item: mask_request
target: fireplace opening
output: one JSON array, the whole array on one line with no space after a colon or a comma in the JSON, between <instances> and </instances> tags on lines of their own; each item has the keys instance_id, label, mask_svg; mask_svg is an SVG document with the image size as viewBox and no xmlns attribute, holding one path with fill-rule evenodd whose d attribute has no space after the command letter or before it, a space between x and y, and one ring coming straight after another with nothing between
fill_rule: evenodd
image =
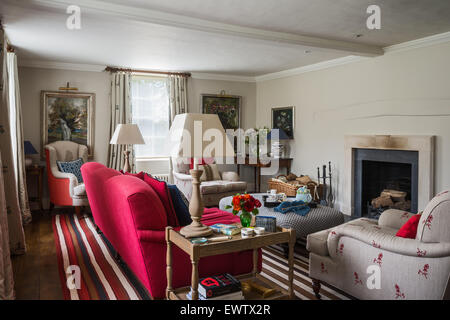
<instances>
[{"instance_id":1,"label":"fireplace opening","mask_svg":"<svg viewBox=\"0 0 450 320\"><path fill-rule=\"evenodd\" d=\"M392 208L407 211L411 211L411 179L412 165L409 163L401 163L374 161L362 160L362 185L361 198L362 212L367 214L368 217L377 218L384 210Z\"/></svg>"},{"instance_id":2,"label":"fireplace opening","mask_svg":"<svg viewBox=\"0 0 450 320\"><path fill-rule=\"evenodd\" d=\"M354 203L354 217L361 217L378 218L382 212L387 209L392 208L412 212L417 212L418 202L418 152L414 151L391 150L385 149L370 149L358 148L354 150L354 191L353 195Z\"/></svg>"}]
</instances>

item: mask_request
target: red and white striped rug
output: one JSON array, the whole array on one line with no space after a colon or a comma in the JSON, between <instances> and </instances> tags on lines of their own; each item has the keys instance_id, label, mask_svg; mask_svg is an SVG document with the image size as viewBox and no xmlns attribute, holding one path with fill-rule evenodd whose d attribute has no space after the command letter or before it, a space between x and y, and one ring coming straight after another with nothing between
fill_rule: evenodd
<instances>
[{"instance_id":1,"label":"red and white striped rug","mask_svg":"<svg viewBox=\"0 0 450 320\"><path fill-rule=\"evenodd\" d=\"M150 299L148 292L136 278L123 262L119 263L114 257L115 253L114 249L105 237L97 233L94 225L90 218L82 218L70 214L68 215L56 215L53 219L53 224L61 282L65 299L70 300L131 300ZM288 261L284 258L282 249L277 246L263 248L263 265L262 274L269 279L287 289L288 277ZM303 300L312 300L316 299L312 289L312 283L308 275L309 265L308 258L295 252L294 269L294 289L296 297ZM323 283L320 291L323 300L332 300L351 299L351 297L340 291ZM69 270L71 266L79 267L80 275L80 289L69 287L66 283L73 284L73 271Z\"/></svg>"},{"instance_id":2,"label":"red and white striped rug","mask_svg":"<svg viewBox=\"0 0 450 320\"><path fill-rule=\"evenodd\" d=\"M288 288L288 261L284 256L282 248L279 246L272 246L263 248L263 256L262 275L277 284L286 289ZM296 252L294 255L294 281L293 285L295 294L298 299L305 300L317 300L317 299L312 288L312 281L309 275L309 258ZM322 282L320 292L321 296L321 300L349 300L354 298L335 288Z\"/></svg>"},{"instance_id":3,"label":"red and white striped rug","mask_svg":"<svg viewBox=\"0 0 450 320\"><path fill-rule=\"evenodd\" d=\"M134 276L126 266L117 262L114 258L115 251L107 240L101 235L96 232L95 227L90 219L68 214L66 215L56 215L53 219L53 225L59 269L64 298L68 300L134 300L149 299L150 297L147 291ZM80 274L78 290L77 288L76 274Z\"/></svg>"}]
</instances>

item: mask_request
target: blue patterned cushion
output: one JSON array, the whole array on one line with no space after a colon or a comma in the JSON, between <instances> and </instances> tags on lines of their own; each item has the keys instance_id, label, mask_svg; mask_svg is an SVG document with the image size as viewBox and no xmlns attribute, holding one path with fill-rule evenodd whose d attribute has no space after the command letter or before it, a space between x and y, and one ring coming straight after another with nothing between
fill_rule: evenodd
<instances>
[{"instance_id":1,"label":"blue patterned cushion","mask_svg":"<svg viewBox=\"0 0 450 320\"><path fill-rule=\"evenodd\" d=\"M67 162L57 161L57 165L60 171L63 172L67 173L71 173L75 175L78 181L78 183L82 183L84 181L83 180L80 169L83 164L84 163L82 158L79 158L79 159Z\"/></svg>"},{"instance_id":2,"label":"blue patterned cushion","mask_svg":"<svg viewBox=\"0 0 450 320\"><path fill-rule=\"evenodd\" d=\"M189 208L188 210L189 203L187 200L177 187L176 185L167 184L168 190L169 190L172 201L173 206L180 225L180 226L184 226L189 225L192 221L191 216L190 218Z\"/></svg>"}]
</instances>

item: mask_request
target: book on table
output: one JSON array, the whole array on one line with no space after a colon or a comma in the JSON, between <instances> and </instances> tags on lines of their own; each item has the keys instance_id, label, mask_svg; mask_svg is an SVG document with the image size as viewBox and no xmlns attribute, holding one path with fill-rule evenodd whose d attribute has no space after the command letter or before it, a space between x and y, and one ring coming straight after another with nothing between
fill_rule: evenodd
<instances>
[{"instance_id":1,"label":"book on table","mask_svg":"<svg viewBox=\"0 0 450 320\"><path fill-rule=\"evenodd\" d=\"M201 300L244 300L245 298L241 290L237 292L234 292L229 294L225 294L220 296L209 298L207 298L200 294L198 295L198 299ZM192 300L192 291L189 291L186 295L186 296L188 300Z\"/></svg>"},{"instance_id":2,"label":"book on table","mask_svg":"<svg viewBox=\"0 0 450 320\"><path fill-rule=\"evenodd\" d=\"M208 299L238 292L242 293L241 284L239 280L238 280L229 273L225 273L220 275L201 278L199 282L198 289L199 294Z\"/></svg>"},{"instance_id":3,"label":"book on table","mask_svg":"<svg viewBox=\"0 0 450 320\"><path fill-rule=\"evenodd\" d=\"M240 229L239 227L235 225L226 224L222 224L218 223L220 224L215 224L209 227L215 231L213 232L220 233L230 236L240 233Z\"/></svg>"}]
</instances>

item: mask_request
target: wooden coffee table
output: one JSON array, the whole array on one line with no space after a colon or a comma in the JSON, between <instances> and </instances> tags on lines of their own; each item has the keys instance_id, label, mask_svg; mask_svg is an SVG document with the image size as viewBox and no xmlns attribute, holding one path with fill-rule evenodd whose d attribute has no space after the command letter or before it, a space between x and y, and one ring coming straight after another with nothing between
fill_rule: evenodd
<instances>
[{"instance_id":1,"label":"wooden coffee table","mask_svg":"<svg viewBox=\"0 0 450 320\"><path fill-rule=\"evenodd\" d=\"M210 242L203 244L194 244L171 227L166 227L167 256L167 265L166 269L167 277L167 281L166 298L170 300L186 300L186 294L192 289L192 300L198 300L198 284L199 280L198 265L200 258L217 255L248 250L253 250L253 269L251 273L235 277L241 281L251 280L264 286L276 289L276 293L267 298L271 300L282 299L294 299L293 282L294 248L296 238L294 229L277 228L277 232L268 233L248 238L242 238L240 234L233 236L230 240L219 242ZM288 272L288 290L284 289L270 280L258 273L258 249L267 246L282 243L289 243ZM190 256L192 264L191 287L172 288L172 245L176 245L182 250ZM255 299L260 300L264 297L255 293L246 296L246 299ZM214 235L210 237L224 236L222 235Z\"/></svg>"}]
</instances>

